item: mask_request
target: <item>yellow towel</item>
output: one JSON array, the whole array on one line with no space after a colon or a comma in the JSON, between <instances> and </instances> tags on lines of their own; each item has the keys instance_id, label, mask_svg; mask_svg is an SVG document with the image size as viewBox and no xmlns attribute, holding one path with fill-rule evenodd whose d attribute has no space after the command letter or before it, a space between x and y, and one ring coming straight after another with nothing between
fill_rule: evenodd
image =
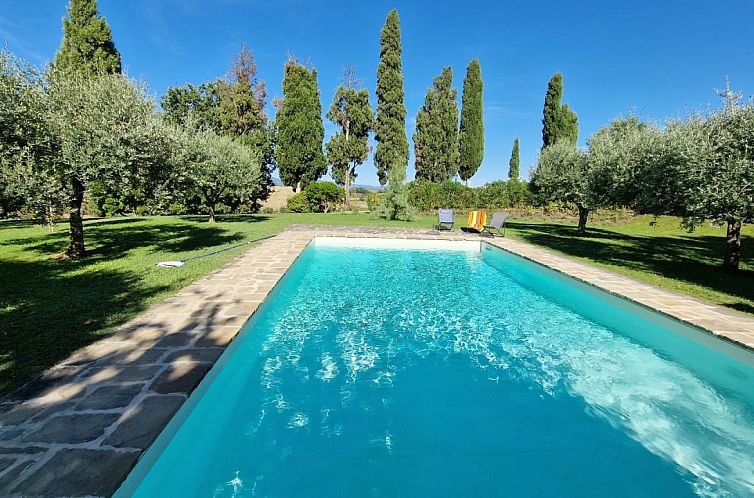
<instances>
[{"instance_id":1,"label":"yellow towel","mask_svg":"<svg viewBox=\"0 0 754 498\"><path fill-rule=\"evenodd\" d=\"M474 230L481 231L486 223L487 219L487 213L484 211L478 211L474 210L469 212L467 223L467 227Z\"/></svg>"}]
</instances>

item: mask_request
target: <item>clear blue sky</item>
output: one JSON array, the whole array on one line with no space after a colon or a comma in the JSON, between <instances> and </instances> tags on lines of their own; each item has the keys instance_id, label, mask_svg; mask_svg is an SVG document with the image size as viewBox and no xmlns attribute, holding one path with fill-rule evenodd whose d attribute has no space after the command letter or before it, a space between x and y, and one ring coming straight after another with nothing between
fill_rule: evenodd
<instances>
[{"instance_id":1,"label":"clear blue sky","mask_svg":"<svg viewBox=\"0 0 754 498\"><path fill-rule=\"evenodd\" d=\"M289 53L317 67L323 110L329 106L344 65L353 65L374 97L379 48L379 31L390 8L398 8L402 24L408 137L414 132L414 117L434 76L446 65L452 65L460 96L466 65L474 57L480 58L485 88L485 160L471 184L476 185L507 176L507 165L514 136L521 137L522 171L526 175L541 145L541 112L548 78L557 70L565 74L565 99L580 116L580 143L609 120L634 108L650 120L681 113L688 107L702 107L719 103L715 93L728 75L734 88L748 97L754 92L754 2L750 0L703 1L685 0L494 1L488 2L381 2L198 0L100 0L99 8L112 27L115 42L129 75L146 82L158 97L168 86L206 81L224 75L243 42L247 42L257 58L259 77L267 82L270 97L280 96L283 65ZM51 60L60 43L66 0L0 0L0 41L16 54L38 65ZM372 159L358 169L358 183L377 184ZM409 165L409 176L413 176L413 156ZM334 128L325 120L327 135Z\"/></svg>"}]
</instances>

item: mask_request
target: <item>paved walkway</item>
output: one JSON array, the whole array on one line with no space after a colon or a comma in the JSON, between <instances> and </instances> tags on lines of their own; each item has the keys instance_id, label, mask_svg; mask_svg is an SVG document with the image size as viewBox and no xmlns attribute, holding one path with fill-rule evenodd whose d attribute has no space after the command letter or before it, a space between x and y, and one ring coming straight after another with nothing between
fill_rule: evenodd
<instances>
[{"instance_id":1,"label":"paved walkway","mask_svg":"<svg viewBox=\"0 0 754 498\"><path fill-rule=\"evenodd\" d=\"M83 349L7 399L0 410L0 496L108 496L113 493L142 454L213 365L225 348L314 236L328 236L477 240L479 236L426 230L301 226L296 226L256 246L211 275L192 284L120 328L110 336ZM483 239L492 244L702 328L714 334L754 349L754 318L556 255L538 247L508 239Z\"/></svg>"}]
</instances>

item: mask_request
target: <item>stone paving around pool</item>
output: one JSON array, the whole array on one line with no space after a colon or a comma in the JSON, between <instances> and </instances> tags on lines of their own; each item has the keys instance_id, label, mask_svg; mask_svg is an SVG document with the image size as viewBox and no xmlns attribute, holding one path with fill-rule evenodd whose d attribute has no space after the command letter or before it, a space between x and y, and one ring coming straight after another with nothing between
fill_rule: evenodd
<instances>
[{"instance_id":1,"label":"stone paving around pool","mask_svg":"<svg viewBox=\"0 0 754 498\"><path fill-rule=\"evenodd\" d=\"M477 240L481 237L456 230L451 232L382 228L330 227L299 225L261 243L217 271L187 287L116 330L111 336L84 348L4 400L0 407L0 496L109 496L114 492L149 445L154 440L305 247L316 236ZM723 338L754 349L754 318L560 256L535 246L505 238L482 237L484 241L701 328Z\"/></svg>"}]
</instances>

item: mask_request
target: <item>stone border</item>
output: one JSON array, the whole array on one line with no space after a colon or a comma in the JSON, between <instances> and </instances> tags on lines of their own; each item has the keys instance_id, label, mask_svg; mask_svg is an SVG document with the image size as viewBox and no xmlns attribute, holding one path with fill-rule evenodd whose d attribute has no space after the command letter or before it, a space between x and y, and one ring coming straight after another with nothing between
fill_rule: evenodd
<instances>
[{"instance_id":1,"label":"stone border","mask_svg":"<svg viewBox=\"0 0 754 498\"><path fill-rule=\"evenodd\" d=\"M260 243L212 274L192 284L116 330L112 335L80 350L5 400L0 409L0 496L109 496L115 491L144 452L218 359L230 341L235 337L307 245L316 236L420 239L479 240L479 236L458 232L388 228L329 227L298 225ZM483 238L488 243L739 344L754 350L754 318L558 255L539 247L507 238Z\"/></svg>"}]
</instances>

